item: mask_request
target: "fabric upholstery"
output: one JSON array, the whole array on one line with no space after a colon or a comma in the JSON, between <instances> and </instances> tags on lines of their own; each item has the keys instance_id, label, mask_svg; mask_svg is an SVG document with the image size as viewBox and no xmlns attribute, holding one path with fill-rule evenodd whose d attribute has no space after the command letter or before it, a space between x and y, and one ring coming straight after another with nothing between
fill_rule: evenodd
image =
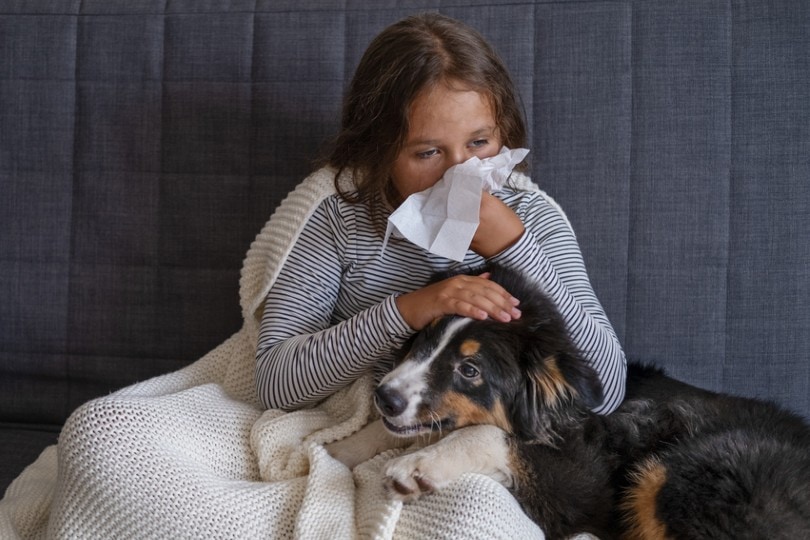
<instances>
[{"instance_id":1,"label":"fabric upholstery","mask_svg":"<svg viewBox=\"0 0 810 540\"><path fill-rule=\"evenodd\" d=\"M471 1L401 0L396 2L252 0L0 0L0 423L11 424L58 426L78 404L127 384L178 368L203 355L240 327L238 296L239 267L251 241L281 199L313 168L312 161L338 125L341 95L369 39L386 25L410 13L434 8L480 29L504 57L521 92L529 125L533 179L563 206L576 229L595 288L630 358L653 362L685 380L712 389L769 398L810 417L810 217L810 4L800 0ZM13 477L25 463L12 450L30 429L0 429L5 477Z\"/></svg>"}]
</instances>

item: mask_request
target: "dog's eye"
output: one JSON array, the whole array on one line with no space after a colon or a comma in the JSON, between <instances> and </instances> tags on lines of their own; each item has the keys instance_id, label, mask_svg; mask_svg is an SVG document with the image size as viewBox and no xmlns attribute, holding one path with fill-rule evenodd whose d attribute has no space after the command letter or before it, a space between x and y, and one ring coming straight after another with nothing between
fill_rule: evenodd
<instances>
[{"instance_id":1,"label":"dog's eye","mask_svg":"<svg viewBox=\"0 0 810 540\"><path fill-rule=\"evenodd\" d=\"M478 369L473 365L469 363L464 363L459 366L459 371L463 377L471 379L478 377L479 373Z\"/></svg>"}]
</instances>

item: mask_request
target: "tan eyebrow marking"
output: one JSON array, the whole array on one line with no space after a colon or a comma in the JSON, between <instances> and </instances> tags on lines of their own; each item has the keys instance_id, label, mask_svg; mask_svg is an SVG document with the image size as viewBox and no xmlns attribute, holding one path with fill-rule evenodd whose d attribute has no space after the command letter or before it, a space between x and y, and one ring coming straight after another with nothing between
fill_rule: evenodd
<instances>
[{"instance_id":1,"label":"tan eyebrow marking","mask_svg":"<svg viewBox=\"0 0 810 540\"><path fill-rule=\"evenodd\" d=\"M462 355L466 357L474 356L481 348L481 342L471 338L467 339L460 345L459 350Z\"/></svg>"}]
</instances>

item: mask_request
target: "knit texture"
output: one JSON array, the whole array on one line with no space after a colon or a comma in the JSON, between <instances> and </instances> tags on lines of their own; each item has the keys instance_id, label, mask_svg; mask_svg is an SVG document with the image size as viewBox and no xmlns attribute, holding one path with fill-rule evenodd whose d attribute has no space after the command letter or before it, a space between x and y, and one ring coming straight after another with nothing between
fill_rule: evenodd
<instances>
[{"instance_id":1,"label":"knit texture","mask_svg":"<svg viewBox=\"0 0 810 540\"><path fill-rule=\"evenodd\" d=\"M361 538L543 538L543 532L527 518L507 489L486 477L469 473L444 491L405 505L387 500L382 487L382 467L397 451L382 454L351 471L328 455L322 445L353 433L367 423L371 415L372 377L363 377L315 407L290 413L260 409L255 390L255 349L263 301L307 219L324 197L334 193L333 172L324 169L308 177L285 199L251 245L244 262L240 282L240 300L244 318L243 328L201 359L183 369L130 386L79 407L67 420L57 446L49 448L11 484L0 504L0 538ZM518 180L527 187L533 186L522 175Z\"/></svg>"}]
</instances>

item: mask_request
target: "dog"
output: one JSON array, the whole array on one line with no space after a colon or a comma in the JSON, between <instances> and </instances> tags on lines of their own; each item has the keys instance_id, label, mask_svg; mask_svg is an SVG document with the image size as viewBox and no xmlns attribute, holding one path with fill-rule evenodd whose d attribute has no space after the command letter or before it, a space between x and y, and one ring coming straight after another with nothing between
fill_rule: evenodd
<instances>
[{"instance_id":1,"label":"dog","mask_svg":"<svg viewBox=\"0 0 810 540\"><path fill-rule=\"evenodd\" d=\"M768 402L714 393L674 380L655 368L631 363L628 367L626 399L616 412L603 417L590 411L602 402L601 382L570 338L563 317L535 283L518 272L496 266L487 268L492 278L521 301L522 318L506 323L449 316L437 320L417 334L403 350L399 364L381 380L373 396L381 418L355 434L328 447L331 454L351 467L387 449L410 447L408 452L388 460L384 470L386 488L391 497L407 501L440 490L466 472L488 475L510 490L525 511L551 539L587 532L603 538L810 538L810 427L802 418Z\"/></svg>"}]
</instances>

